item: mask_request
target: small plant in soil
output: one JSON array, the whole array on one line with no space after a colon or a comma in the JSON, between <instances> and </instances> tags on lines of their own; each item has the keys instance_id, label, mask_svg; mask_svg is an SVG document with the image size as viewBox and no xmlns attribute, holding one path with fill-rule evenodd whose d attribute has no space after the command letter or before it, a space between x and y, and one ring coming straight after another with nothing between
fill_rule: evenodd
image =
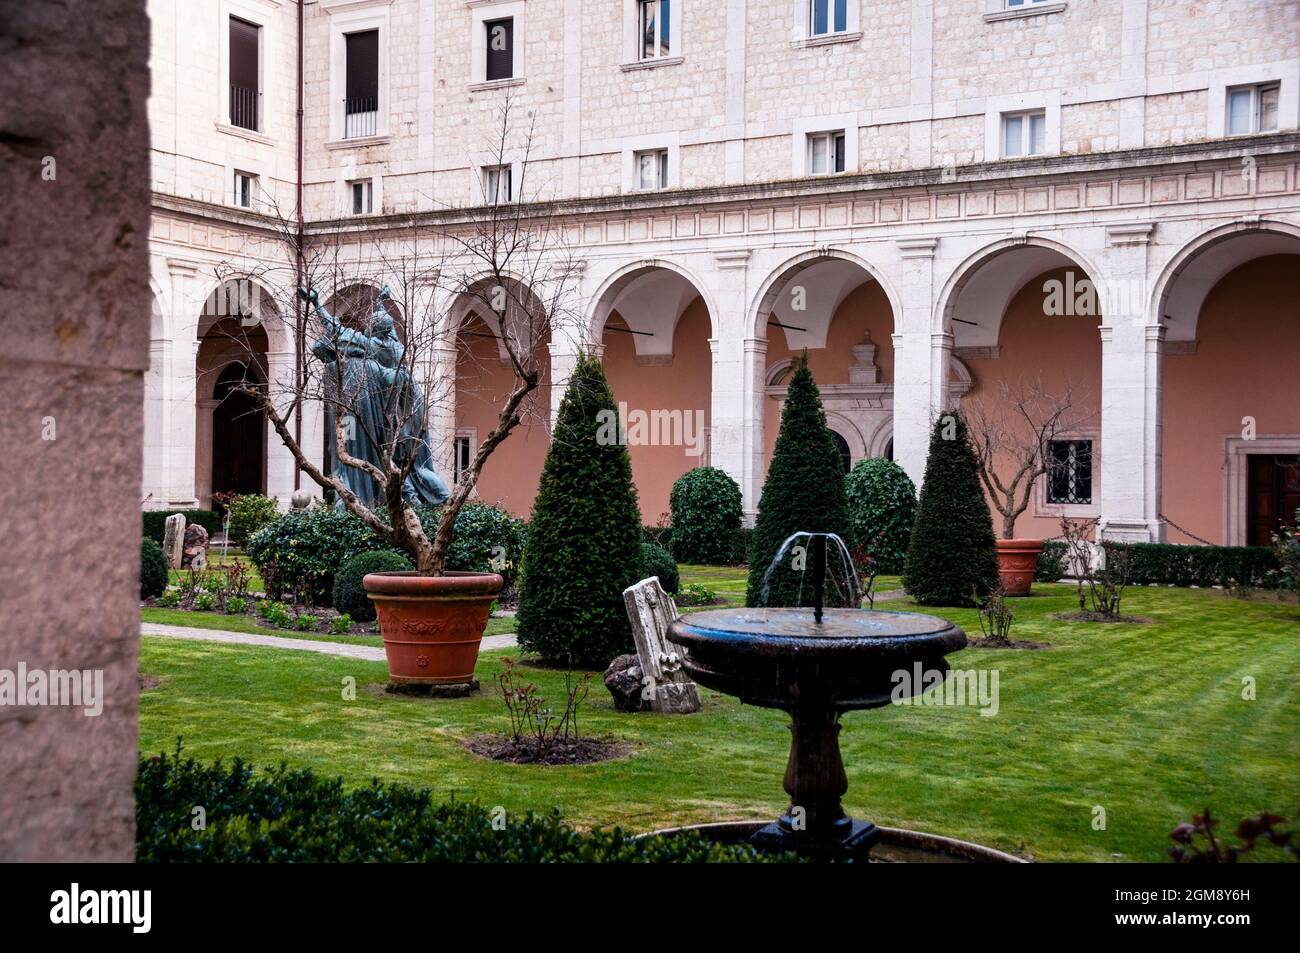
<instances>
[{"instance_id":1,"label":"small plant in soil","mask_svg":"<svg viewBox=\"0 0 1300 953\"><path fill-rule=\"evenodd\" d=\"M1122 545L1107 545L1103 547L1100 565L1094 565L1092 540L1098 525L1098 519L1074 519L1062 517L1060 526L1071 564L1076 574L1080 618L1101 621L1119 621L1121 604L1130 576L1130 548Z\"/></svg>"},{"instance_id":2,"label":"small plant in soil","mask_svg":"<svg viewBox=\"0 0 1300 953\"><path fill-rule=\"evenodd\" d=\"M1006 597L1005 589L999 584L982 600L977 599L978 609L977 618L985 643L1010 646L1011 642L1011 630L1015 617L1014 613Z\"/></svg>"},{"instance_id":3,"label":"small plant in soil","mask_svg":"<svg viewBox=\"0 0 1300 953\"><path fill-rule=\"evenodd\" d=\"M503 759L519 762L549 763L553 760L566 761L567 749L580 746L578 716L581 705L588 695L592 673L577 674L565 671L565 694L562 709L552 705L541 695L536 683L522 681L515 660L505 657L496 678L510 721L509 740L513 748L512 756L503 752Z\"/></svg>"},{"instance_id":4,"label":"small plant in soil","mask_svg":"<svg viewBox=\"0 0 1300 953\"><path fill-rule=\"evenodd\" d=\"M713 605L720 601L715 591L701 584L689 584L681 588L675 597L676 603L680 606L696 606Z\"/></svg>"},{"instance_id":5,"label":"small plant in soil","mask_svg":"<svg viewBox=\"0 0 1300 953\"><path fill-rule=\"evenodd\" d=\"M871 542L857 546L853 553L853 560L860 578L861 591L869 609L874 609L875 592L874 587L877 577L881 573L882 564L878 554L886 536L882 531Z\"/></svg>"}]
</instances>

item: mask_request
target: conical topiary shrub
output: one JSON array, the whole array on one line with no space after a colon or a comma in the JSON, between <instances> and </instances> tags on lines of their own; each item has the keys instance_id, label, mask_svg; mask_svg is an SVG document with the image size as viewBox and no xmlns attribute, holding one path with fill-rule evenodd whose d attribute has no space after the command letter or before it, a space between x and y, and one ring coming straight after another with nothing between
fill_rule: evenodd
<instances>
[{"instance_id":1,"label":"conical topiary shrub","mask_svg":"<svg viewBox=\"0 0 1300 953\"><path fill-rule=\"evenodd\" d=\"M978 462L968 440L966 425L958 412L941 415L935 424L902 581L906 590L922 605L970 606L974 592L982 597L998 585L999 579L995 540L990 513L978 475Z\"/></svg>"},{"instance_id":2,"label":"conical topiary shrub","mask_svg":"<svg viewBox=\"0 0 1300 953\"><path fill-rule=\"evenodd\" d=\"M763 578L782 543L795 531L832 532L841 536L851 551L853 542L840 453L828 427L815 381L808 367L806 353L789 383L778 436L761 499L751 543L747 606L761 605ZM773 606L812 605L813 594L811 555L805 561L808 573L794 568L790 559L773 571L766 605ZM843 579L835 553L828 548L828 565ZM835 587L827 581L827 605L836 605Z\"/></svg>"},{"instance_id":3,"label":"conical topiary shrub","mask_svg":"<svg viewBox=\"0 0 1300 953\"><path fill-rule=\"evenodd\" d=\"M517 636L521 648L551 661L579 667L604 667L614 656L634 650L622 594L642 576L641 521L628 453L619 428L617 408L598 359L581 354L562 402L543 470L522 562Z\"/></svg>"}]
</instances>

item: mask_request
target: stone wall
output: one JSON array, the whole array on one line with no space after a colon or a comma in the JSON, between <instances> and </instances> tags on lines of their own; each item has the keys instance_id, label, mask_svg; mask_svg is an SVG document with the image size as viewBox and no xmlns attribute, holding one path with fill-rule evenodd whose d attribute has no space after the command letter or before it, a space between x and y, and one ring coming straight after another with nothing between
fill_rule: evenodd
<instances>
[{"instance_id":1,"label":"stone wall","mask_svg":"<svg viewBox=\"0 0 1300 953\"><path fill-rule=\"evenodd\" d=\"M82 708L0 705L0 749L6 757L0 783L0 860L131 860L134 841L133 785L137 754L137 681L142 399L150 316L147 256L149 210L148 57L149 25L143 0L99 0L91 17L81 5L5 3L0 28L6 68L0 75L0 180L8 197L0 224L0 313L4 314L6 345L0 360L0 512L4 512L5 544L0 549L0 668L102 670L103 711L92 718Z\"/></svg>"}]
</instances>

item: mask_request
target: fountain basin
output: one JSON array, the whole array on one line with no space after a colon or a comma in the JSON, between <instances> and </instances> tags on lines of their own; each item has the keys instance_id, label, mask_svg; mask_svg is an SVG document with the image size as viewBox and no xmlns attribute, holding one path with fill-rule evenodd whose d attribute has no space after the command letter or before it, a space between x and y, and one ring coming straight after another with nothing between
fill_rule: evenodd
<instances>
[{"instance_id":1,"label":"fountain basin","mask_svg":"<svg viewBox=\"0 0 1300 953\"><path fill-rule=\"evenodd\" d=\"M695 681L754 705L791 711L796 708L827 707L837 712L880 707L889 703L896 687L895 673L921 663L924 669L946 673L948 669L944 656L967 645L964 631L947 620L916 613L852 609L824 609L822 623L815 622L812 608L706 610L680 618L671 625L668 638L685 649L684 666Z\"/></svg>"},{"instance_id":2,"label":"fountain basin","mask_svg":"<svg viewBox=\"0 0 1300 953\"><path fill-rule=\"evenodd\" d=\"M683 666L696 682L741 699L745 703L787 711L791 717L791 748L782 785L791 798L787 813L753 833L751 843L763 850L791 851L816 859L866 861L882 839L882 831L869 822L854 820L844 812L840 801L848 786L839 745L840 715L849 710L877 708L922 691L922 680L910 677L917 667L947 676L945 655L966 646L965 632L947 620L915 613L823 608L821 578L815 585L816 603L812 608L765 608L714 610L679 618L669 627L668 638L684 650ZM824 567L824 555L816 560L819 576Z\"/></svg>"}]
</instances>

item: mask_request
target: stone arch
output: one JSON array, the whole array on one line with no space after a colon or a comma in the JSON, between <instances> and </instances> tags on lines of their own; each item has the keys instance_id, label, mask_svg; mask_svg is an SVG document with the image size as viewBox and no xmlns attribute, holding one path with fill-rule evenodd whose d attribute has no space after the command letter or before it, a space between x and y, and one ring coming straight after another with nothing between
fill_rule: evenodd
<instances>
[{"instance_id":1,"label":"stone arch","mask_svg":"<svg viewBox=\"0 0 1300 953\"><path fill-rule=\"evenodd\" d=\"M640 280L659 270L674 274L689 286L704 302L709 315L711 337L718 336L718 310L711 291L691 270L673 261L665 259L643 259L623 265L604 279L591 298L583 325L589 342L598 342L602 339L606 322L624 294ZM674 320L674 327L668 330L670 340L671 333L690 301L682 301Z\"/></svg>"},{"instance_id":2,"label":"stone arch","mask_svg":"<svg viewBox=\"0 0 1300 953\"><path fill-rule=\"evenodd\" d=\"M1033 235L1009 237L981 247L957 265L944 283L932 316L931 333L955 332L954 325L957 307L968 291L978 301L977 315L989 320L975 322L985 333L963 335L970 343L957 342L957 346L996 348L1002 319L1011 300L1035 277L1054 268L1071 265L1081 269L1095 282L1101 274L1089 258L1072 246L1054 238ZM1009 258L1019 250L1030 250L1016 263ZM1011 267L1001 270L991 270L996 259ZM993 339L987 339L990 331Z\"/></svg>"},{"instance_id":3,"label":"stone arch","mask_svg":"<svg viewBox=\"0 0 1300 953\"><path fill-rule=\"evenodd\" d=\"M1162 269L1153 286L1147 320L1150 325L1166 327L1166 341L1194 341L1202 307L1209 294L1223 277L1240 265L1254 259L1276 254L1300 254L1300 226L1276 220L1231 222L1202 232L1180 247ZM1193 276L1188 273L1193 262L1200 273Z\"/></svg>"},{"instance_id":4,"label":"stone arch","mask_svg":"<svg viewBox=\"0 0 1300 953\"><path fill-rule=\"evenodd\" d=\"M760 286L750 304L748 316L753 338L767 339L767 318L772 312L783 289L796 274L819 263L831 260L840 260L855 265L881 286L895 319L902 314L900 298L882 271L860 256L848 251L827 246L823 246L791 257L772 270Z\"/></svg>"}]
</instances>

